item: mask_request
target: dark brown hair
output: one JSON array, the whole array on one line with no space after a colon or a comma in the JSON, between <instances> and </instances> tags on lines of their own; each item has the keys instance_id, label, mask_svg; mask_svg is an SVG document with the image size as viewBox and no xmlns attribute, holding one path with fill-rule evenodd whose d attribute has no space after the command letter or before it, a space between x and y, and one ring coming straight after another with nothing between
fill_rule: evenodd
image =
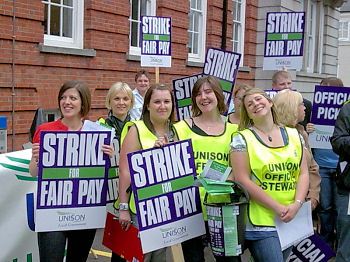
<instances>
[{"instance_id":1,"label":"dark brown hair","mask_svg":"<svg viewBox=\"0 0 350 262\"><path fill-rule=\"evenodd\" d=\"M66 81L61 87L59 91L58 98L58 103L60 112L62 116L62 113L60 107L60 102L61 98L65 91L69 90L67 89L75 88L78 92L80 96L81 102L81 117L85 117L89 113L91 106L91 95L90 91L88 87L84 82L77 80L69 80L71 81Z\"/></svg>"},{"instance_id":2,"label":"dark brown hair","mask_svg":"<svg viewBox=\"0 0 350 262\"><path fill-rule=\"evenodd\" d=\"M151 97L153 93L154 90L164 90L169 91L170 97L171 95L172 108L171 113L169 117L170 123L171 124L176 121L175 120L175 114L174 110L175 102L172 90L171 88L164 84L153 84L147 91L144 98L144 102L143 106L142 115L141 119L142 119L147 127L152 131L154 131L153 125L152 124L150 120L150 113L148 107L150 103Z\"/></svg>"},{"instance_id":3,"label":"dark brown hair","mask_svg":"<svg viewBox=\"0 0 350 262\"><path fill-rule=\"evenodd\" d=\"M192 93L191 99L192 103L192 115L193 117L197 116L201 114L201 112L197 104L196 103L196 97L198 94L200 89L204 83L208 83L209 85L213 90L217 100L217 105L219 113L222 114L227 110L227 107L224 101L224 97L222 89L220 83L216 77L212 76L203 76L196 81L193 88Z\"/></svg>"}]
</instances>

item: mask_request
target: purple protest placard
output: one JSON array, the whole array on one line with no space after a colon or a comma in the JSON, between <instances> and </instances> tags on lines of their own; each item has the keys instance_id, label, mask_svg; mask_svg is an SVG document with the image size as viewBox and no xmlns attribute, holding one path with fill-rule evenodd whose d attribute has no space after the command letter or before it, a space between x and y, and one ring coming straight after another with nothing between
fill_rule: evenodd
<instances>
[{"instance_id":1,"label":"purple protest placard","mask_svg":"<svg viewBox=\"0 0 350 262\"><path fill-rule=\"evenodd\" d=\"M264 55L263 70L279 70L283 67L299 70L302 68L303 52L303 45L305 22L305 12L268 12L266 18L265 42L264 51Z\"/></svg>"},{"instance_id":2,"label":"purple protest placard","mask_svg":"<svg viewBox=\"0 0 350 262\"><path fill-rule=\"evenodd\" d=\"M142 16L141 19L141 66L160 67L171 67L171 17L146 16Z\"/></svg>"},{"instance_id":3,"label":"purple protest placard","mask_svg":"<svg viewBox=\"0 0 350 262\"><path fill-rule=\"evenodd\" d=\"M106 202L106 206L107 212L111 213L112 215L116 215L117 213L115 207L114 209L114 204L117 199L118 199L119 193L118 195L119 173L119 165L120 143L120 137L115 136L112 140L112 144L114 148L114 154L112 158L110 160L110 167L108 171L107 196Z\"/></svg>"},{"instance_id":4,"label":"purple protest placard","mask_svg":"<svg viewBox=\"0 0 350 262\"><path fill-rule=\"evenodd\" d=\"M191 95L193 87L196 81L204 75L202 74L196 74L198 75L193 75L186 77L173 80L173 86L175 102L175 106L177 111L177 115L179 120L182 120L186 118L190 118L192 115L191 109L192 105L191 99Z\"/></svg>"},{"instance_id":5,"label":"purple protest placard","mask_svg":"<svg viewBox=\"0 0 350 262\"><path fill-rule=\"evenodd\" d=\"M192 186L194 181L196 171L195 167L191 140L185 140L173 143L160 148L154 148L135 152L128 154L128 160L131 178L131 182L136 208L143 252L146 253L163 247L170 246L201 235L205 234L205 230L200 201L198 188Z\"/></svg>"},{"instance_id":6,"label":"purple protest placard","mask_svg":"<svg viewBox=\"0 0 350 262\"><path fill-rule=\"evenodd\" d=\"M42 131L40 135L40 150L38 172L38 184L36 214L36 232L64 230L73 230L89 228L98 228L104 226L107 185L107 174L110 161L107 155L103 153L101 147L105 144L110 144L111 138L111 132L105 131L94 132L88 131L71 132L53 131Z\"/></svg>"},{"instance_id":7,"label":"purple protest placard","mask_svg":"<svg viewBox=\"0 0 350 262\"><path fill-rule=\"evenodd\" d=\"M203 69L203 74L206 75L215 76L219 80L223 93L224 97L224 101L228 108L229 108L231 100L232 93L237 75L241 57L241 54L234 52L224 50L211 47L209 47L206 54L205 61ZM227 113L225 111L225 116Z\"/></svg>"},{"instance_id":8,"label":"purple protest placard","mask_svg":"<svg viewBox=\"0 0 350 262\"><path fill-rule=\"evenodd\" d=\"M290 255L287 260L287 262L307 262L311 261L316 262L327 262L331 258L335 256L335 252L316 234L315 234L305 239L293 247L292 253Z\"/></svg>"},{"instance_id":9,"label":"purple protest placard","mask_svg":"<svg viewBox=\"0 0 350 262\"><path fill-rule=\"evenodd\" d=\"M315 88L312 111L311 121L315 126L315 131L309 134L309 143L312 148L318 148L331 149L330 138L332 136L336 119L343 104L350 99L350 88L346 87L326 86L320 86L316 85Z\"/></svg>"}]
</instances>

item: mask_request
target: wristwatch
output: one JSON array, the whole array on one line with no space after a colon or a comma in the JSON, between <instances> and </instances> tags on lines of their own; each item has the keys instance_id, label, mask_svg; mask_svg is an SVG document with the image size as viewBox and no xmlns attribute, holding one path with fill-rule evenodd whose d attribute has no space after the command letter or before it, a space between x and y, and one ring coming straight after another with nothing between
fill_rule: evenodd
<instances>
[{"instance_id":1,"label":"wristwatch","mask_svg":"<svg viewBox=\"0 0 350 262\"><path fill-rule=\"evenodd\" d=\"M297 201L300 205L301 206L302 206L304 202L302 200L296 199L298 200L295 200L296 203Z\"/></svg>"},{"instance_id":2,"label":"wristwatch","mask_svg":"<svg viewBox=\"0 0 350 262\"><path fill-rule=\"evenodd\" d=\"M120 211L128 211L129 210L129 206L128 203L119 203L119 207L118 205Z\"/></svg>"}]
</instances>

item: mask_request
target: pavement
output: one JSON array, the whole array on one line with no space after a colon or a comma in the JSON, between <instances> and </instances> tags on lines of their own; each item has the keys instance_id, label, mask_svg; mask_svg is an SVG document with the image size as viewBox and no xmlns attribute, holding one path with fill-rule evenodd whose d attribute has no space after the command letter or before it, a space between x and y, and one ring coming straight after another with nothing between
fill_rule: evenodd
<instances>
[{"instance_id":1,"label":"pavement","mask_svg":"<svg viewBox=\"0 0 350 262\"><path fill-rule=\"evenodd\" d=\"M87 261L90 262L110 262L111 256L111 252L109 249L102 245L103 233L103 229L98 229L92 246L92 250L91 250ZM205 255L205 261L203 262L215 262L215 260L209 247L206 247L204 251ZM241 255L242 262L246 262L250 261L250 257L249 253L245 252L242 257ZM171 258L170 248L168 248L166 262L175 262L177 261L173 261L172 256Z\"/></svg>"},{"instance_id":2,"label":"pavement","mask_svg":"<svg viewBox=\"0 0 350 262\"><path fill-rule=\"evenodd\" d=\"M103 229L98 229L92 246L92 250L91 250L87 261L90 262L110 262L111 256L111 252L109 249L102 245L103 233ZM208 246L205 250L205 262L215 262L215 260L213 256L209 247ZM174 262L171 257L170 249L167 250L167 255L166 262Z\"/></svg>"}]
</instances>

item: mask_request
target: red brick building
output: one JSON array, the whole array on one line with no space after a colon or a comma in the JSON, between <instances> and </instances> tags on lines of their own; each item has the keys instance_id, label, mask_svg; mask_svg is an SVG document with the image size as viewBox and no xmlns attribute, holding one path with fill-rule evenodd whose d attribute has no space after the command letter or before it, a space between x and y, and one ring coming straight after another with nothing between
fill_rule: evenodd
<instances>
[{"instance_id":1,"label":"red brick building","mask_svg":"<svg viewBox=\"0 0 350 262\"><path fill-rule=\"evenodd\" d=\"M219 48L226 45L226 50L233 50L233 16L239 17L238 22L245 22L244 47L244 60L238 76L240 81L246 80L253 85L254 80L257 4L257 0L237 1L227 0L183 1L161 0L134 1L124 0L113 1L107 0L40 1L20 0L0 0L0 85L1 91L0 115L7 116L8 136L8 151L21 149L23 144L28 142L28 132L37 108L56 109L58 89L65 80L80 79L88 84L92 92L92 110L89 116L91 120L106 115L105 98L108 89L114 81L126 81L132 88L134 84L134 75L140 68L140 57L137 45L137 33L135 29L141 12L150 15L172 17L172 68L160 68L160 82L171 85L172 79L178 78L202 72L205 48L209 46ZM192 52L193 58L189 54L190 13L199 15L193 19L192 36L202 34L204 38L194 43L191 48L202 48L201 53ZM226 13L226 31L223 36L223 13ZM77 46L72 46L70 40L77 38ZM245 11L245 15L235 13L235 11ZM154 68L147 68L152 73L154 77ZM204 26L199 19L204 19ZM205 35L200 29L205 28Z\"/></svg>"},{"instance_id":2,"label":"red brick building","mask_svg":"<svg viewBox=\"0 0 350 262\"><path fill-rule=\"evenodd\" d=\"M200 73L203 65L207 46L241 53L243 58L240 65L237 82L244 82L265 89L270 89L273 71L263 71L263 58L266 12L275 12L306 11L303 68L299 72L291 71L293 87L303 93L306 98L312 99L314 85L320 83L321 78L337 75L339 12L338 6L344 1L323 0L292 0L288 1L278 0L265 1L249 0L113 0L0 0L0 116L7 116L8 136L8 151L19 150L28 140L28 133L36 110L39 106L47 110L58 108L56 98L60 86L65 80L78 79L85 81L91 89L93 97L92 108L89 118L94 120L107 114L104 104L108 88L116 81L124 81L134 88L134 75L140 68L139 25L141 15L154 15L172 18L172 68L160 68L160 82L171 85L173 79ZM146 68L151 72L154 78L154 68Z\"/></svg>"}]
</instances>

